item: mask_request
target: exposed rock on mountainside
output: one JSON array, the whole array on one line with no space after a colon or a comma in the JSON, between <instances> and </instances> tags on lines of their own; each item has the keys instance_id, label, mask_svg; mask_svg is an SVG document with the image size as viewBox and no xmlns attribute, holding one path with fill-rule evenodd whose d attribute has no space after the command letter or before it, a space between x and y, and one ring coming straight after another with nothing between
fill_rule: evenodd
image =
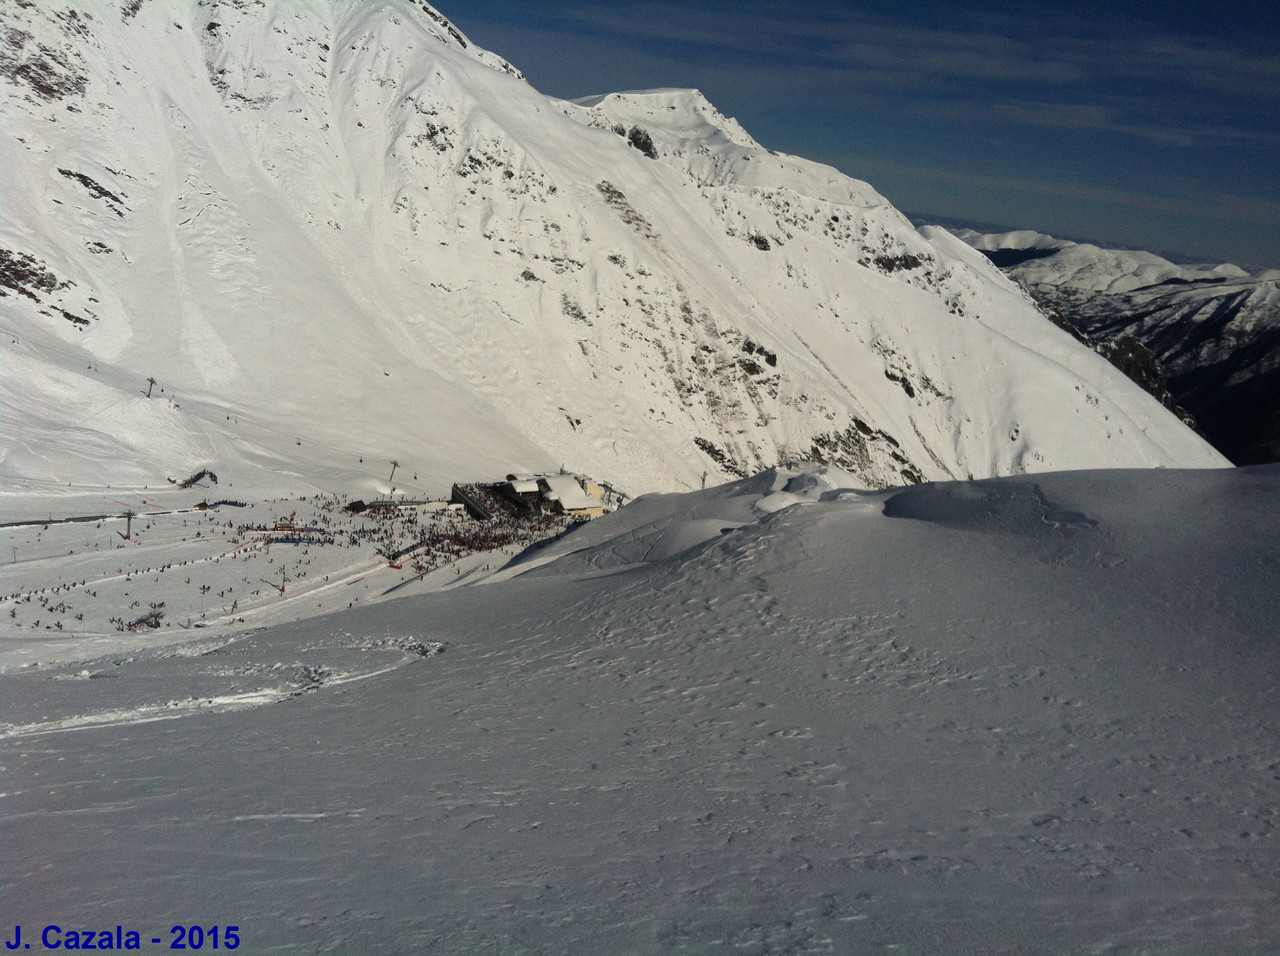
<instances>
[{"instance_id":1,"label":"exposed rock on mountainside","mask_svg":"<svg viewBox=\"0 0 1280 956\"><path fill-rule=\"evenodd\" d=\"M1202 434L1193 416L1178 404L1176 399L1170 391L1164 369L1149 349L1131 334L1122 334L1113 339L1085 335L1068 319L1054 308L1046 306L1046 314L1051 321L1081 343L1104 357L1191 428Z\"/></svg>"},{"instance_id":2,"label":"exposed rock on mountainside","mask_svg":"<svg viewBox=\"0 0 1280 956\"><path fill-rule=\"evenodd\" d=\"M693 90L659 90L564 102L539 95L506 60L478 48L432 7L403 0L302 5L273 0L187 0L113 7L65 0L0 8L6 46L0 67L7 199L0 209L6 370L0 381L0 470L37 488L74 482L144 484L209 466L230 480L276 488L304 481L378 482L372 462L395 458L433 489L450 478L567 466L637 490L686 487L812 454L853 467L869 485L1080 467L1224 464L1215 453L1108 364L1047 323L1024 295L971 249L939 229L917 230L870 187L833 169L766 150Z\"/></svg>"},{"instance_id":3,"label":"exposed rock on mountainside","mask_svg":"<svg viewBox=\"0 0 1280 956\"><path fill-rule=\"evenodd\" d=\"M988 235L961 229L958 234L1024 285L1046 309L1058 312L1108 354L1123 356L1126 371L1137 366L1137 381L1153 383L1147 389L1160 398L1164 386L1141 350L1149 351L1167 377L1167 408L1184 407L1215 446L1239 465L1280 461L1280 271L1273 270L1254 276L1232 265L1181 266L1150 253L1103 249L1027 231Z\"/></svg>"}]
</instances>

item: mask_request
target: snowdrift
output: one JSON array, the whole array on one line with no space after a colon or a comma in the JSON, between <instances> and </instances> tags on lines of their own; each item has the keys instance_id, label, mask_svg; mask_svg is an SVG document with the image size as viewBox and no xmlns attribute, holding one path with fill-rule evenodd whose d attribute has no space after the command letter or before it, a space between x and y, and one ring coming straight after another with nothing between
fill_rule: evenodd
<instances>
[{"instance_id":1,"label":"snowdrift","mask_svg":"<svg viewBox=\"0 0 1280 956\"><path fill-rule=\"evenodd\" d=\"M219 640L0 674L5 726L5 911L16 923L156 927L158 918L237 926L251 951L466 952L781 952L1266 953L1280 945L1275 862L1280 593L1280 468L1234 470L1081 472L866 492L835 471L777 471L705 492L651 497L559 541L558 558L510 579ZM155 719L180 687L179 719ZM221 696L225 712L180 705Z\"/></svg>"}]
</instances>

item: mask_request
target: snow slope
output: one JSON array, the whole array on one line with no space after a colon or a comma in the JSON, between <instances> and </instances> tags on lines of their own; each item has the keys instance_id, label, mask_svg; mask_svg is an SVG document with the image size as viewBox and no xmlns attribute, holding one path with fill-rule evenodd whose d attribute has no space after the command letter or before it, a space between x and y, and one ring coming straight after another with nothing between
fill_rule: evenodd
<instances>
[{"instance_id":1,"label":"snow slope","mask_svg":"<svg viewBox=\"0 0 1280 956\"><path fill-rule=\"evenodd\" d=\"M0 61L6 201L0 209L0 355L0 473L7 489L51 495L123 485L152 488L209 466L248 498L319 489L385 491L386 462L402 462L406 488L438 493L451 481L562 466L610 480L631 492L679 489L815 453L851 468L870 486L1062 468L1225 464L1211 449L1099 359L1046 322L1024 295L972 250L939 230L917 230L870 187L817 164L765 151L694 91L659 90L564 102L541 96L504 60L474 46L431 6L401 0L319 3L136 0L118 7L57 0L0 8L6 38Z\"/></svg>"},{"instance_id":2,"label":"snow slope","mask_svg":"<svg viewBox=\"0 0 1280 956\"><path fill-rule=\"evenodd\" d=\"M1087 335L1113 340L1127 335L1135 337L1155 355L1166 372L1170 389L1218 449L1240 464L1280 461L1280 269L1251 275L1232 265L1177 265L1151 253L1104 249L1088 244L1066 242L1032 232L981 234L966 230L956 234L1001 265L1047 307L1058 311Z\"/></svg>"},{"instance_id":3,"label":"snow slope","mask_svg":"<svg viewBox=\"0 0 1280 956\"><path fill-rule=\"evenodd\" d=\"M1186 282L1252 278L1245 271L1231 264L1178 265L1153 253L1135 250L1119 250L1065 240L1027 230L988 234L958 228L954 233L975 248L993 256L998 265L1001 258L1022 260L1009 263L1021 280L1033 286L1055 285L1083 292L1102 293L1124 293L1171 281Z\"/></svg>"},{"instance_id":4,"label":"snow slope","mask_svg":"<svg viewBox=\"0 0 1280 956\"><path fill-rule=\"evenodd\" d=\"M704 492L647 497L545 548L517 577L248 633L0 673L3 912L31 938L44 925L133 928L166 939L172 924L237 925L246 952L735 953L1267 954L1280 947L1280 900L1275 875L1280 769L1276 752L1280 543L1280 469L1089 471L866 492L853 475L814 468L775 471Z\"/></svg>"}]
</instances>

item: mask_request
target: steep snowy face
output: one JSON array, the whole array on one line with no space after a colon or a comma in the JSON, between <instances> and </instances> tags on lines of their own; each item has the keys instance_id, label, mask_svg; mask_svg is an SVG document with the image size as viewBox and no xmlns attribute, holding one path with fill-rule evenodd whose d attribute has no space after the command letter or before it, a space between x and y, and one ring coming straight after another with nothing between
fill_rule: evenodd
<instances>
[{"instance_id":1,"label":"steep snowy face","mask_svg":"<svg viewBox=\"0 0 1280 956\"><path fill-rule=\"evenodd\" d=\"M453 479L567 465L634 491L677 488L807 455L843 464L871 485L1073 467L1224 464L1219 456L1104 362L1059 331L979 254L941 230L916 230L874 190L827 167L766 151L694 90L617 94L569 104L540 95L503 59L477 48L431 5L397 0L303 4L274 0L132 0L117 7L66 0L1 8L4 202L0 213L0 320L6 333L0 411L4 475L31 483L151 483L211 466L262 486L373 484L392 458L427 491Z\"/></svg>"},{"instance_id":2,"label":"steep snowy face","mask_svg":"<svg viewBox=\"0 0 1280 956\"><path fill-rule=\"evenodd\" d=\"M957 234L1006 270L1047 307L1056 309L1087 334L1112 340L1128 335L1140 340L1164 366L1172 393L1192 414L1217 448L1242 465L1280 460L1280 272L1272 270L1254 276L1231 264L1181 266L1148 252L1102 249L1033 233L981 234L963 230Z\"/></svg>"}]
</instances>

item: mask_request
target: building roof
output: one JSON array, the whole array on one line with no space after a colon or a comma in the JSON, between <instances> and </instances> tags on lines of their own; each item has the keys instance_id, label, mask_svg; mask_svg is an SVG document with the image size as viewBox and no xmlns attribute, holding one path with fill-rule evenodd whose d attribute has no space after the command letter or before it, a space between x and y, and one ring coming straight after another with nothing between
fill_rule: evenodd
<instances>
[{"instance_id":1,"label":"building roof","mask_svg":"<svg viewBox=\"0 0 1280 956\"><path fill-rule=\"evenodd\" d=\"M566 511L573 511L600 508L602 504L600 500L589 495L585 492L574 477L570 475L554 475L539 478L539 486L545 486L544 496L553 501L558 501Z\"/></svg>"}]
</instances>

